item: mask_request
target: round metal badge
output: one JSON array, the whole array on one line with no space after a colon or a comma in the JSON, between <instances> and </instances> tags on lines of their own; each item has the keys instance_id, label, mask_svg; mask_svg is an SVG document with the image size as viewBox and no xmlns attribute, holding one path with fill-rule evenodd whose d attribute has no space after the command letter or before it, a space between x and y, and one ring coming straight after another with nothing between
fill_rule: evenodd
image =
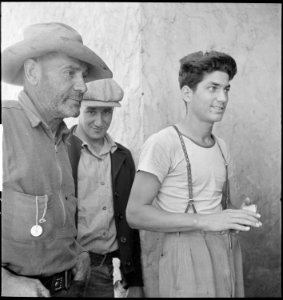
<instances>
[{"instance_id":1,"label":"round metal badge","mask_svg":"<svg viewBox=\"0 0 283 300\"><path fill-rule=\"evenodd\" d=\"M37 237L41 235L43 231L42 227L39 225L36 225L32 226L32 227L30 231L32 236Z\"/></svg>"}]
</instances>

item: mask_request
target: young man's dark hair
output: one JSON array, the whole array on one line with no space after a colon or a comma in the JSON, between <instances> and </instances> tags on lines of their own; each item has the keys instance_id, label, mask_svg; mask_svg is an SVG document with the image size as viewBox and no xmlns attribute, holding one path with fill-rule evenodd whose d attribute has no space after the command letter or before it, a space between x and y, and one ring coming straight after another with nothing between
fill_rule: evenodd
<instances>
[{"instance_id":1,"label":"young man's dark hair","mask_svg":"<svg viewBox=\"0 0 283 300\"><path fill-rule=\"evenodd\" d=\"M237 68L235 60L230 56L224 53L216 51L212 51L204 53L202 51L198 51L188 55L184 57L180 60L179 81L180 88L187 84L194 92L198 84L198 83L202 81L204 75L210 73L214 71L221 71L226 72L229 76L229 80L232 80L234 76L237 72Z\"/></svg>"}]
</instances>

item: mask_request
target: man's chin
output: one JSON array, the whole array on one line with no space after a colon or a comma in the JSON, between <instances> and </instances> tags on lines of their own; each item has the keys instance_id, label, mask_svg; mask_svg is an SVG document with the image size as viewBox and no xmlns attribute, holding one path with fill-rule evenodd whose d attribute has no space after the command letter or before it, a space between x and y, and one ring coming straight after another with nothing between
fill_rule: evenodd
<instances>
[{"instance_id":1,"label":"man's chin","mask_svg":"<svg viewBox=\"0 0 283 300\"><path fill-rule=\"evenodd\" d=\"M72 117L75 118L79 116L80 115L80 111L79 111L75 113L74 113Z\"/></svg>"},{"instance_id":2,"label":"man's chin","mask_svg":"<svg viewBox=\"0 0 283 300\"><path fill-rule=\"evenodd\" d=\"M74 118L78 117L80 113L79 109L78 111L72 111L66 112L64 118L72 118L70 117Z\"/></svg>"}]
</instances>

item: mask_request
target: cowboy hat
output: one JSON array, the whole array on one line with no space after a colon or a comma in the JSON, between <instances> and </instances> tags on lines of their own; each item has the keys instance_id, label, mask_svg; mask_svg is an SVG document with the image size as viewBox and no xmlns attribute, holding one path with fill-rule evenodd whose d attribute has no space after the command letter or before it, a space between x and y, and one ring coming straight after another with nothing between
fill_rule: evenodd
<instances>
[{"instance_id":1,"label":"cowboy hat","mask_svg":"<svg viewBox=\"0 0 283 300\"><path fill-rule=\"evenodd\" d=\"M84 45L80 34L70 26L62 23L42 23L40 24L33 24L26 28L24 32L24 39L21 41L5 49L2 54L2 80L7 83L18 85L23 85L22 74L22 70L25 59L32 58L41 56L50 52L62 52L71 57L75 58L88 64L88 74L85 82L105 78L111 78L113 75L111 71L102 59L90 49Z\"/></svg>"},{"instance_id":2,"label":"cowboy hat","mask_svg":"<svg viewBox=\"0 0 283 300\"><path fill-rule=\"evenodd\" d=\"M121 101L124 95L123 89L120 87L118 83L111 78L105 79L97 80L87 83L87 91L83 97L83 103L88 106L95 107L119 107L121 106L119 102Z\"/></svg>"}]
</instances>

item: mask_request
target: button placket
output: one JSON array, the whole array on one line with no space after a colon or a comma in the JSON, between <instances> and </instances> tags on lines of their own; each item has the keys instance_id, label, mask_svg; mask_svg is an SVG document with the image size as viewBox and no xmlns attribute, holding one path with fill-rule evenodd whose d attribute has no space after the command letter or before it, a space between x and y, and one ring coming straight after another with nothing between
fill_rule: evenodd
<instances>
[{"instance_id":1,"label":"button placket","mask_svg":"<svg viewBox=\"0 0 283 300\"><path fill-rule=\"evenodd\" d=\"M122 243L126 243L127 241L127 240L125 236L122 236L120 239L120 240Z\"/></svg>"}]
</instances>

